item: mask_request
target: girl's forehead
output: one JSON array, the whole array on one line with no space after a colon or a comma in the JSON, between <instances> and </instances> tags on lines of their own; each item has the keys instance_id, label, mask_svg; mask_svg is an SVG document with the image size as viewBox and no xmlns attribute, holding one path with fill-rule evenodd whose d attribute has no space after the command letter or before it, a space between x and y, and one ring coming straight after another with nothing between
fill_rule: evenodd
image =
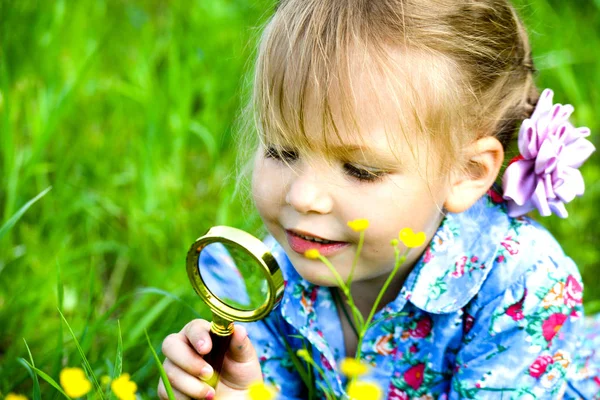
<instances>
[{"instance_id":1,"label":"girl's forehead","mask_svg":"<svg viewBox=\"0 0 600 400\"><path fill-rule=\"evenodd\" d=\"M395 150L414 145L421 139L426 139L434 124L450 113L445 109L444 98L449 93L456 93L452 79L447 79L452 69L444 60L413 50L389 49L385 60L375 60L371 54L353 54L346 64L336 62L326 74L319 74L314 70L302 71L296 68L290 58L277 71L267 70L267 75L261 77L265 89L257 106L259 114L259 126L264 139L297 148L317 149L326 153L348 153L349 149L376 147ZM317 68L310 65L306 68Z\"/></svg>"},{"instance_id":2,"label":"girl's forehead","mask_svg":"<svg viewBox=\"0 0 600 400\"><path fill-rule=\"evenodd\" d=\"M346 157L381 158L391 163L400 161L399 153L416 146L417 142L423 139L414 108L406 99L394 94L380 82L363 76L351 86L339 84L331 87L326 97L314 90L305 92L306 101L297 105L300 110L289 105L281 110L280 121L272 126L276 129L267 129L263 131L266 142L288 148L292 148L337 157Z\"/></svg>"}]
</instances>

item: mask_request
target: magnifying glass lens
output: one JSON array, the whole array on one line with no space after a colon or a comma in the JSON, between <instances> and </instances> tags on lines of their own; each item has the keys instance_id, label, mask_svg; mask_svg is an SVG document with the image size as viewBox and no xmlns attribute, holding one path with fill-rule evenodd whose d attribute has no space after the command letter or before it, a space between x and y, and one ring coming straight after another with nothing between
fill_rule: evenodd
<instances>
[{"instance_id":1,"label":"magnifying glass lens","mask_svg":"<svg viewBox=\"0 0 600 400\"><path fill-rule=\"evenodd\" d=\"M237 244L227 243L210 243L202 251L199 258L200 274L204 283L210 292L222 302L233 308L241 310L255 310L266 302L269 294L269 286L265 274L253 256Z\"/></svg>"}]
</instances>

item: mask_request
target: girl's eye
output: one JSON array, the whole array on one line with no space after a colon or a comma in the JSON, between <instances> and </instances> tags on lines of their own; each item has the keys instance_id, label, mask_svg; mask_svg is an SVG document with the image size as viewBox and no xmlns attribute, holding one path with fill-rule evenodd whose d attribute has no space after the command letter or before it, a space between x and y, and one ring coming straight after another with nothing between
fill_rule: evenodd
<instances>
[{"instance_id":1,"label":"girl's eye","mask_svg":"<svg viewBox=\"0 0 600 400\"><path fill-rule=\"evenodd\" d=\"M349 163L346 163L342 166L347 174L361 181L369 182L373 182L381 179L385 175L385 171L371 168L359 167Z\"/></svg>"},{"instance_id":2,"label":"girl's eye","mask_svg":"<svg viewBox=\"0 0 600 400\"><path fill-rule=\"evenodd\" d=\"M265 157L283 161L290 162L294 161L298 159L298 153L292 150L284 149L278 149L274 147L268 147L265 152Z\"/></svg>"}]
</instances>

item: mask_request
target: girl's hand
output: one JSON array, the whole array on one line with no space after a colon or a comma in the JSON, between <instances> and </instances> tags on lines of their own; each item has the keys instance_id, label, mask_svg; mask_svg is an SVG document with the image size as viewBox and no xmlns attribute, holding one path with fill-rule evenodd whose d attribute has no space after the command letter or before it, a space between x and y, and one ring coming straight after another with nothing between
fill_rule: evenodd
<instances>
[{"instance_id":1,"label":"girl's hand","mask_svg":"<svg viewBox=\"0 0 600 400\"><path fill-rule=\"evenodd\" d=\"M162 345L163 354L167 357L163 365L177 399L215 399L215 390L203 381L211 378L214 369L201 357L211 352L212 344L209 334L210 328L210 322L198 319L190 322L178 333L172 334L166 337ZM262 375L257 355L248 337L245 327L239 325L235 325L229 349L225 356L222 369L216 389L216 395L218 399L236 399L245 398L245 393L251 384L262 380ZM168 399L164 384L161 378L158 387L159 397L164 400Z\"/></svg>"}]
</instances>

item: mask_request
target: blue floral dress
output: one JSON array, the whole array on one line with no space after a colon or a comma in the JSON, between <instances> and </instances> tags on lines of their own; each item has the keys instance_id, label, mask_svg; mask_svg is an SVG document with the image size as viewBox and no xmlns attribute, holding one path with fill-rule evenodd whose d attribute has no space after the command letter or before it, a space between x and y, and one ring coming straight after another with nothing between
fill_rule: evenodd
<instances>
[{"instance_id":1,"label":"blue floral dress","mask_svg":"<svg viewBox=\"0 0 600 400\"><path fill-rule=\"evenodd\" d=\"M600 350L600 340L591 332L600 332L600 322L583 318L581 279L575 263L565 255L557 242L542 226L526 217L512 218L507 216L505 204L496 192L491 191L468 210L459 214L448 214L421 258L409 275L397 297L377 313L362 345L362 360L372 366L365 379L379 384L388 399L522 399L600 399ZM322 373L312 368L316 398L324 398L323 390L331 391L344 399L346 380L338 371L339 362L346 357L342 327L330 289L308 283L297 274L280 245L270 237L265 241L280 264L286 281L284 296L280 305L264 320L247 325L250 337L258 353L265 381L277 387L280 399L306 399L310 393L292 359L295 350L308 348ZM201 257L201 267L224 274L227 255L218 252Z\"/></svg>"}]
</instances>

